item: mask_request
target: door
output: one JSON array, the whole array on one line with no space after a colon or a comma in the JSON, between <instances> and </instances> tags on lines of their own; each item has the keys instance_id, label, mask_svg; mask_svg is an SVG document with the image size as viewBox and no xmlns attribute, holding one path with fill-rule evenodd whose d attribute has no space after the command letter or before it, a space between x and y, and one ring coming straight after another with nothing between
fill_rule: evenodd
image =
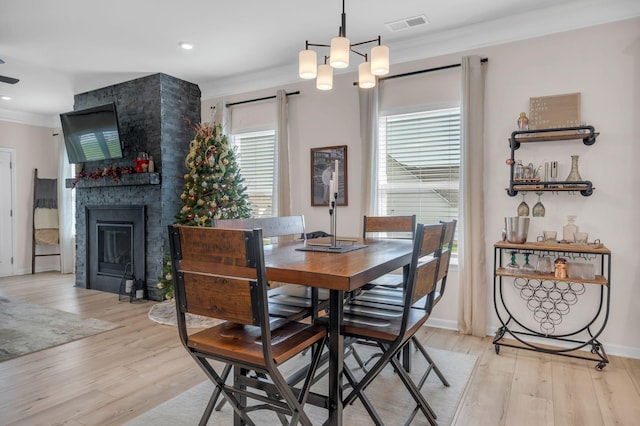
<instances>
[{"instance_id":1,"label":"door","mask_svg":"<svg viewBox=\"0 0 640 426\"><path fill-rule=\"evenodd\" d=\"M0 149L0 201L0 240L0 276L7 276L14 275L13 256L14 252L13 223L14 199L13 194L13 187L14 183L12 167L12 151Z\"/></svg>"}]
</instances>

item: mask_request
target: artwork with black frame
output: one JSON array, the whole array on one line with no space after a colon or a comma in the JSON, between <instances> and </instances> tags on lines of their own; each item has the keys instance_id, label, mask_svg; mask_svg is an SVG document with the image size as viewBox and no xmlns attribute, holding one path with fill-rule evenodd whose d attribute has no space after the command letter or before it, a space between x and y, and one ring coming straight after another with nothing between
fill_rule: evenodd
<instances>
[{"instance_id":1,"label":"artwork with black frame","mask_svg":"<svg viewBox=\"0 0 640 426\"><path fill-rule=\"evenodd\" d=\"M317 148L311 148L311 206L329 206L329 181L335 169L336 160L338 163L338 188L337 206L348 206L348 184L347 161L347 145L336 146Z\"/></svg>"}]
</instances>

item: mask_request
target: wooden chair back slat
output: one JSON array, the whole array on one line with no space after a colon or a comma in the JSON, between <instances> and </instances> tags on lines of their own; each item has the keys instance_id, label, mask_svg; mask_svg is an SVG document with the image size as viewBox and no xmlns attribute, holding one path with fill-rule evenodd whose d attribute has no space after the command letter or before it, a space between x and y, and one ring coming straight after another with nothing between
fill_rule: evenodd
<instances>
[{"instance_id":1,"label":"wooden chair back slat","mask_svg":"<svg viewBox=\"0 0 640 426\"><path fill-rule=\"evenodd\" d=\"M438 273L438 282L447 276L451 258L451 254L453 247L455 232L457 221L453 220L449 222L441 222L445 226L442 245L440 265Z\"/></svg>"},{"instance_id":2,"label":"wooden chair back slat","mask_svg":"<svg viewBox=\"0 0 640 426\"><path fill-rule=\"evenodd\" d=\"M252 300L251 281L242 280L184 272L182 272L184 283L185 308L187 313L215 318L247 325L256 325L256 320L252 306Z\"/></svg>"},{"instance_id":3,"label":"wooden chair back slat","mask_svg":"<svg viewBox=\"0 0 640 426\"><path fill-rule=\"evenodd\" d=\"M448 266L450 262L451 254L450 250L445 252L443 251L441 256L440 259L440 263L441 267L439 268L437 280L439 281L441 280L448 275Z\"/></svg>"},{"instance_id":4,"label":"wooden chair back slat","mask_svg":"<svg viewBox=\"0 0 640 426\"><path fill-rule=\"evenodd\" d=\"M406 238L413 238L416 227L416 215L409 215L407 216L364 216L363 229L363 237L371 236L370 234L387 232L400 233L404 233Z\"/></svg>"},{"instance_id":5,"label":"wooden chair back slat","mask_svg":"<svg viewBox=\"0 0 640 426\"><path fill-rule=\"evenodd\" d=\"M265 218L218 219L213 221L213 227L233 229L247 229L262 228L262 233L264 238L269 238L278 237L280 241L287 236L291 239L300 238L306 239L305 231L304 216L301 215L297 216L284 216Z\"/></svg>"},{"instance_id":6,"label":"wooden chair back slat","mask_svg":"<svg viewBox=\"0 0 640 426\"><path fill-rule=\"evenodd\" d=\"M415 279L413 286L410 303L412 305L424 297L433 293L436 287L438 269L440 258L436 256L437 251L441 248L442 237L444 230L444 226L440 224L434 225L425 225L419 224L417 230L415 238L414 251L411 268L414 272L410 270L409 279ZM415 261L415 266L412 265ZM428 258L424 259L427 255Z\"/></svg>"}]
</instances>

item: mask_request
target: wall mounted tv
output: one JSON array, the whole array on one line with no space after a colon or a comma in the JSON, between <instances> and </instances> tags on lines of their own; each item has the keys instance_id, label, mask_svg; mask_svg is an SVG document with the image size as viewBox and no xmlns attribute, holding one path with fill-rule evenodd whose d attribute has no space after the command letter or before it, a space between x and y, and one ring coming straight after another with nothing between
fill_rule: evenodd
<instances>
[{"instance_id":1,"label":"wall mounted tv","mask_svg":"<svg viewBox=\"0 0 640 426\"><path fill-rule=\"evenodd\" d=\"M114 102L85 109L60 114L66 149L70 163L79 163L102 160L122 158L123 154L122 150L123 146L120 136L116 107Z\"/></svg>"}]
</instances>

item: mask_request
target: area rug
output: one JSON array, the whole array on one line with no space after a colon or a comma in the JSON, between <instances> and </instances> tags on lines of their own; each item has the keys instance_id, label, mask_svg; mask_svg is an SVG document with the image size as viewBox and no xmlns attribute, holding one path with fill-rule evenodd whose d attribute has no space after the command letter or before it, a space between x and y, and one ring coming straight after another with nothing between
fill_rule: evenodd
<instances>
[{"instance_id":1,"label":"area rug","mask_svg":"<svg viewBox=\"0 0 640 426\"><path fill-rule=\"evenodd\" d=\"M175 303L172 299L161 303L154 304L150 309L148 315L149 319L155 322L166 325L177 326L177 319ZM192 314L186 314L187 328L208 328L213 326L220 321L214 319Z\"/></svg>"},{"instance_id":2,"label":"area rug","mask_svg":"<svg viewBox=\"0 0 640 426\"><path fill-rule=\"evenodd\" d=\"M56 346L93 335L118 328L118 325L109 322L91 318L83 318L75 314L70 313L37 305L19 302L0 297L0 362L16 357Z\"/></svg>"},{"instance_id":3,"label":"area rug","mask_svg":"<svg viewBox=\"0 0 640 426\"><path fill-rule=\"evenodd\" d=\"M478 357L462 353L433 349L429 349L429 353L440 368L449 382L451 387L444 387L434 373L430 375L423 389L423 394L438 416L438 425L451 425L462 395L475 368ZM210 382L204 382L128 422L127 426L164 426L197 425L214 387ZM365 393L370 399L378 411L385 424L394 425L403 423L415 406L411 397L391 367L387 367L374 381ZM352 405L345 407L343 420L345 425L367 425L372 423L366 411L358 400ZM214 411L208 425L233 425L233 412L228 403L219 411ZM250 415L257 425L268 425L279 424L277 417L267 410L261 410ZM307 405L305 409L313 424L321 425L326 419L328 411ZM425 361L417 351L412 356L412 376L420 376L425 367ZM326 394L326 377L313 387L312 391ZM423 414L419 413L411 425L424 425L429 424ZM295 364L287 367L293 370L297 366L303 365L306 360L301 356L289 362ZM357 376L362 373L350 357L347 362ZM359 350L366 357L367 349Z\"/></svg>"}]
</instances>

